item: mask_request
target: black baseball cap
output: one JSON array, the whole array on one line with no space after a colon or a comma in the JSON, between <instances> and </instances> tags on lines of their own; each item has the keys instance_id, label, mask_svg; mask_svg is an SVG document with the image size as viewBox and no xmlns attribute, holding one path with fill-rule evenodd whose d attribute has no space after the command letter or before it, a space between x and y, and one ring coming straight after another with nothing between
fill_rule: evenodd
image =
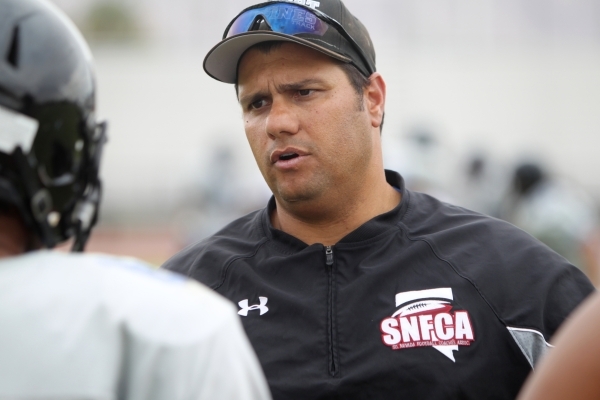
<instances>
[{"instance_id":1,"label":"black baseball cap","mask_svg":"<svg viewBox=\"0 0 600 400\"><path fill-rule=\"evenodd\" d=\"M272 0L267 2L260 3L245 9L234 18L227 27L223 35L223 40L210 50L204 60L204 69L208 75L217 80L228 83L236 83L238 64L244 53L251 47L259 43L269 41L285 41L297 43L314 49L342 62L351 63L364 75L368 77L376 71L375 62L375 51L369 33L362 23L350 13L341 0Z\"/></svg>"}]
</instances>

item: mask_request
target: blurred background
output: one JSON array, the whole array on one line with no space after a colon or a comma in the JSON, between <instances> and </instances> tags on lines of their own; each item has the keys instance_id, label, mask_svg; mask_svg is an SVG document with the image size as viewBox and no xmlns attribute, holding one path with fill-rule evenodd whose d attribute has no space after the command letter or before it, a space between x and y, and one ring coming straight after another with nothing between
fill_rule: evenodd
<instances>
[{"instance_id":1,"label":"blurred background","mask_svg":"<svg viewBox=\"0 0 600 400\"><path fill-rule=\"evenodd\" d=\"M597 211L600 200L600 158L596 156L600 142L600 1L586 0L345 0L346 6L368 27L376 47L378 68L388 83L388 98L384 138L386 166L403 173L409 188L430 193L444 200L511 221L538 237L592 275L598 267ZM264 206L270 194L258 171L244 137L240 112L233 87L211 80L202 70L203 55L220 39L226 24L252 0L53 0L75 21L91 44L97 65L99 115L109 121L110 140L102 168L105 190L100 227L95 231L88 249L139 256L158 266L182 247L208 236L233 218Z\"/></svg>"}]
</instances>

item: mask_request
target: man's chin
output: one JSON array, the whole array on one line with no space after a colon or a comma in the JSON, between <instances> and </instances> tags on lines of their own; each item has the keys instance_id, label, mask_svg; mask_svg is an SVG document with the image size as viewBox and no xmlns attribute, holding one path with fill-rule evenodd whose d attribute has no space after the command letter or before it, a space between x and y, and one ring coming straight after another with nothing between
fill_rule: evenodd
<instances>
[{"instance_id":1,"label":"man's chin","mask_svg":"<svg viewBox=\"0 0 600 400\"><path fill-rule=\"evenodd\" d=\"M278 179L275 184L275 193L278 200L291 204L306 203L317 201L322 198L326 190L324 190L327 186L326 181L319 175L312 174L309 176L290 176L285 179Z\"/></svg>"},{"instance_id":2,"label":"man's chin","mask_svg":"<svg viewBox=\"0 0 600 400\"><path fill-rule=\"evenodd\" d=\"M310 190L310 188L281 188L279 189L276 197L281 201L292 204L305 203L313 201L319 198L319 194L317 190Z\"/></svg>"},{"instance_id":3,"label":"man's chin","mask_svg":"<svg viewBox=\"0 0 600 400\"><path fill-rule=\"evenodd\" d=\"M311 201L315 199L313 198L315 197L304 194L298 194L296 193L292 194L284 193L280 193L278 197L279 197L279 199L287 203L294 204L310 202Z\"/></svg>"}]
</instances>

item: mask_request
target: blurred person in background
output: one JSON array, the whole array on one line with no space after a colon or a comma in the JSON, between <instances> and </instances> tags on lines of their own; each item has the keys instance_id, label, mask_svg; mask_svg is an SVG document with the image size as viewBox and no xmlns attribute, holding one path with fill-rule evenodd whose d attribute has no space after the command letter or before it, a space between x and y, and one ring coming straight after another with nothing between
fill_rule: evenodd
<instances>
[{"instance_id":1,"label":"blurred person in background","mask_svg":"<svg viewBox=\"0 0 600 400\"><path fill-rule=\"evenodd\" d=\"M443 145L434 131L424 126L417 126L411 129L398 140L393 137L386 137L383 149L385 167L392 170L401 171L407 187L411 190L431 195L443 201L454 202L453 194L450 190L452 178L451 174L453 170L448 164L454 159L450 153Z\"/></svg>"},{"instance_id":2,"label":"blurred person in background","mask_svg":"<svg viewBox=\"0 0 600 400\"><path fill-rule=\"evenodd\" d=\"M205 72L217 80L235 85L248 141L260 170L274 195L265 208L234 221L215 234L177 254L162 266L198 279L239 305L239 313L276 399L505 399L514 399L528 374L549 346L547 342L570 312L594 289L584 274L557 254L512 225L444 203L432 197L408 190L398 172L384 170L381 139L387 84L375 67L375 52L367 28L338 0L296 0L260 3L242 10L226 28L221 42L211 49L204 61Z\"/></svg>"},{"instance_id":3,"label":"blurred person in background","mask_svg":"<svg viewBox=\"0 0 600 400\"><path fill-rule=\"evenodd\" d=\"M517 166L513 175L511 191L503 203L501 217L526 231L560 254L587 274L591 280L597 287L600 283L599 259L600 243L598 232L598 216L593 202L580 188L552 176L539 162L524 162Z\"/></svg>"},{"instance_id":4,"label":"blurred person in background","mask_svg":"<svg viewBox=\"0 0 600 400\"><path fill-rule=\"evenodd\" d=\"M155 271L138 261L101 255L70 254L46 250L73 237L75 251L82 251L97 217L100 195L99 164L105 139L105 125L95 120L95 86L89 49L74 26L55 6L44 0L0 0L0 399L227 399L268 400L270 396L259 365L232 305L226 300L194 282L165 271Z\"/></svg>"},{"instance_id":5,"label":"blurred person in background","mask_svg":"<svg viewBox=\"0 0 600 400\"><path fill-rule=\"evenodd\" d=\"M466 163L462 165L462 173L457 186L459 190L458 196L460 205L471 210L495 217L499 217L502 201L509 188L511 175L506 172L506 168L498 163L493 157L486 152L482 151L477 151L469 154L466 158Z\"/></svg>"},{"instance_id":6,"label":"blurred person in background","mask_svg":"<svg viewBox=\"0 0 600 400\"><path fill-rule=\"evenodd\" d=\"M581 305L560 329L553 340L554 348L530 376L517 400L600 400L600 342L597 335L600 330L600 295L596 294Z\"/></svg>"},{"instance_id":7,"label":"blurred person in background","mask_svg":"<svg viewBox=\"0 0 600 400\"><path fill-rule=\"evenodd\" d=\"M261 208L270 197L271 193L259 174L239 174L239 157L232 146L223 143L212 147L207 157L208 161L199 171L193 186L188 191L185 198L177 208L175 216L178 229L183 232L183 248L215 233L226 224L250 212Z\"/></svg>"}]
</instances>

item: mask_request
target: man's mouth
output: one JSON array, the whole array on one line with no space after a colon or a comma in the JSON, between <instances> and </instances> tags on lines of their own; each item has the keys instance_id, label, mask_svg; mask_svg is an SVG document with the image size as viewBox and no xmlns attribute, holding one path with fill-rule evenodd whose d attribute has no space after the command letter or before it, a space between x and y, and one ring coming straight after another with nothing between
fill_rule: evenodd
<instances>
[{"instance_id":1,"label":"man's mouth","mask_svg":"<svg viewBox=\"0 0 600 400\"><path fill-rule=\"evenodd\" d=\"M279 160L285 161L293 159L299 157L299 154L295 153L286 153L279 156Z\"/></svg>"},{"instance_id":2,"label":"man's mouth","mask_svg":"<svg viewBox=\"0 0 600 400\"><path fill-rule=\"evenodd\" d=\"M308 153L300 149L290 147L290 148L275 151L271 154L270 159L273 164L280 162L285 162L299 158L308 155Z\"/></svg>"}]
</instances>

